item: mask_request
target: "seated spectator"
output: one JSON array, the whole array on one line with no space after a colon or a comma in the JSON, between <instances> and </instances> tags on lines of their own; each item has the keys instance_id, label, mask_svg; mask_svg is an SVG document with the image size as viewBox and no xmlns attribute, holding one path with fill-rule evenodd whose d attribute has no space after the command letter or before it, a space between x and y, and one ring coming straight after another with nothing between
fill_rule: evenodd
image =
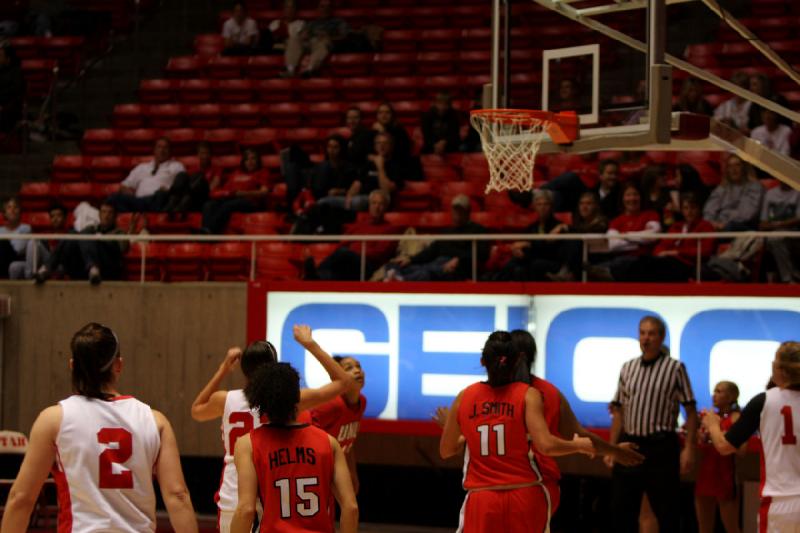
<instances>
[{"instance_id":1,"label":"seated spectator","mask_svg":"<svg viewBox=\"0 0 800 533\"><path fill-rule=\"evenodd\" d=\"M792 231L800 229L800 191L795 190L782 181L779 186L769 189L764 196L764 200L761 212L759 230L766 231ZM766 243L766 248L774 260L780 281L785 283L800 282L800 270L797 266L800 262L800 240L785 238L767 238Z\"/></svg>"},{"instance_id":2,"label":"seated spectator","mask_svg":"<svg viewBox=\"0 0 800 533\"><path fill-rule=\"evenodd\" d=\"M222 187L217 189L210 200L203 206L202 225L201 230L207 233L218 234L224 233L231 214L238 212L254 212L265 208L268 191L269 175L268 170L263 168L259 154L254 149L245 149L243 152L240 167L226 179Z\"/></svg>"},{"instance_id":3,"label":"seated spectator","mask_svg":"<svg viewBox=\"0 0 800 533\"><path fill-rule=\"evenodd\" d=\"M210 191L215 191L220 187L222 179L221 169L213 167L212 162L210 145L206 142L200 142L197 148L198 166L197 170L180 172L176 177L168 192L163 210L171 215L178 214L184 215L188 212L201 210L203 206L208 199Z\"/></svg>"},{"instance_id":4,"label":"seated spectator","mask_svg":"<svg viewBox=\"0 0 800 533\"><path fill-rule=\"evenodd\" d=\"M47 264L51 254L60 241L29 240L26 244L24 261L13 261L9 267L9 275L10 279L32 279L39 265ZM53 204L49 210L50 224L49 233L61 234L67 232L67 210L62 204Z\"/></svg>"},{"instance_id":5,"label":"seated spectator","mask_svg":"<svg viewBox=\"0 0 800 533\"><path fill-rule=\"evenodd\" d=\"M64 273L72 279L88 279L92 285L98 285L103 279L116 280L123 278L123 258L129 247L129 241L73 241L62 240L56 245L47 262L40 267L34 277L37 284L43 283L55 273ZM99 223L95 226L90 226L82 230L80 234L121 235L134 233L138 219L138 215L133 216L127 232L117 227L116 222L117 212L112 204L104 202L99 209Z\"/></svg>"},{"instance_id":6,"label":"seated spectator","mask_svg":"<svg viewBox=\"0 0 800 533\"><path fill-rule=\"evenodd\" d=\"M319 17L307 24L299 34L294 36L289 35L286 44L286 76L294 76L304 55L309 52L309 61L307 69L303 73L304 78L317 75L323 63L333 49L336 43L343 40L350 34L351 30L349 26L343 19L333 16L332 11L331 0L320 0L318 5Z\"/></svg>"},{"instance_id":7,"label":"seated spectator","mask_svg":"<svg viewBox=\"0 0 800 533\"><path fill-rule=\"evenodd\" d=\"M660 239L652 255L640 255L629 268L624 279L618 281L655 282L685 282L696 275L698 247L696 239ZM670 226L668 233L672 234L701 233L715 232L713 226L701 218L701 207L696 197L688 193L682 198L681 211L683 220L675 223ZM700 245L701 262L705 263L711 256L715 248L713 239L702 239Z\"/></svg>"},{"instance_id":8,"label":"seated spectator","mask_svg":"<svg viewBox=\"0 0 800 533\"><path fill-rule=\"evenodd\" d=\"M578 209L573 216L573 220L569 228L569 233L605 233L608 228L608 219L601 211L597 193L591 191L587 191L581 195L578 205Z\"/></svg>"},{"instance_id":9,"label":"seated spectator","mask_svg":"<svg viewBox=\"0 0 800 533\"><path fill-rule=\"evenodd\" d=\"M711 105L703 96L702 82L695 78L686 78L683 83L678 102L674 107L674 111L694 113L711 116L713 113L713 109Z\"/></svg>"},{"instance_id":10,"label":"seated spectator","mask_svg":"<svg viewBox=\"0 0 800 533\"><path fill-rule=\"evenodd\" d=\"M701 207L705 205L710 193L710 189L702 180L700 175L694 167L688 164L680 164L676 167L675 177L677 190L669 191L672 198L668 208L675 220L682 220L680 211L681 199L685 194L692 194L697 200Z\"/></svg>"},{"instance_id":11,"label":"seated spectator","mask_svg":"<svg viewBox=\"0 0 800 533\"><path fill-rule=\"evenodd\" d=\"M119 192L108 197L107 202L114 207L117 212L148 212L161 211L166 200L168 192L178 174L185 171L184 165L170 157L170 142L165 136L156 141L154 149L154 157L152 161L141 163L132 169L126 179L122 181Z\"/></svg>"},{"instance_id":12,"label":"seated spectator","mask_svg":"<svg viewBox=\"0 0 800 533\"><path fill-rule=\"evenodd\" d=\"M28 241L20 239L14 239L10 240L0 240L0 277L10 277L10 267L14 261L24 260ZM27 224L21 223L21 210L19 202L14 196L5 201L4 208L5 225L0 226L0 234L30 234L32 230L31 226Z\"/></svg>"},{"instance_id":13,"label":"seated spectator","mask_svg":"<svg viewBox=\"0 0 800 533\"><path fill-rule=\"evenodd\" d=\"M775 91L772 87L770 80L765 74L759 73L755 73L750 76L749 81L749 87L750 91L758 95L773 101L784 107L788 107L788 102L785 97ZM763 124L762 112L762 107L757 104L753 103L750 107L748 126L751 131ZM785 117L781 116L778 122L791 126L791 121Z\"/></svg>"},{"instance_id":14,"label":"seated spectator","mask_svg":"<svg viewBox=\"0 0 800 533\"><path fill-rule=\"evenodd\" d=\"M430 109L422 115L421 126L424 141L422 151L424 153L430 153L441 155L458 151L460 143L460 119L459 114L452 106L451 97L446 93L438 93Z\"/></svg>"},{"instance_id":15,"label":"seated spectator","mask_svg":"<svg viewBox=\"0 0 800 533\"><path fill-rule=\"evenodd\" d=\"M360 109L354 106L348 109L345 114L344 121L344 125L350 132L347 148L347 156L350 162L357 166L366 166L368 156L372 151L374 147L373 131L363 125L363 115Z\"/></svg>"},{"instance_id":16,"label":"seated spectator","mask_svg":"<svg viewBox=\"0 0 800 533\"><path fill-rule=\"evenodd\" d=\"M25 80L15 52L8 41L0 41L0 133L8 133L13 130L22 117L23 103L25 99Z\"/></svg>"},{"instance_id":17,"label":"seated spectator","mask_svg":"<svg viewBox=\"0 0 800 533\"><path fill-rule=\"evenodd\" d=\"M654 211L642 211L641 206L641 193L637 185L633 182L627 182L622 190L622 201L623 213L611 221L607 233L609 237L608 247L611 258L596 266L590 267L588 272L591 279L608 281L628 279L628 270L638 256L647 254L653 249L653 241L646 236L661 231L660 216Z\"/></svg>"},{"instance_id":18,"label":"seated spectator","mask_svg":"<svg viewBox=\"0 0 800 533\"><path fill-rule=\"evenodd\" d=\"M762 108L761 110L762 124L752 130L750 137L766 147L784 155L788 157L791 155L791 145L790 140L792 133L792 129L785 124L781 124L776 113L768 109Z\"/></svg>"},{"instance_id":19,"label":"seated spectator","mask_svg":"<svg viewBox=\"0 0 800 533\"><path fill-rule=\"evenodd\" d=\"M403 256L393 259L386 268L385 281L458 281L472 278L473 246L471 241L445 241L437 240L412 257ZM487 232L485 227L470 220L471 201L468 196L461 194L452 199L451 208L453 226L442 233L453 235L480 234ZM483 265L488 257L489 247L487 241L477 241L477 266Z\"/></svg>"},{"instance_id":20,"label":"seated spectator","mask_svg":"<svg viewBox=\"0 0 800 533\"><path fill-rule=\"evenodd\" d=\"M288 63L288 52L287 43L289 39L297 39L305 26L305 21L298 19L296 5L293 0L287 0L284 4L282 18L271 21L268 27L269 31L268 35L271 42L271 48L273 51L278 50L283 50Z\"/></svg>"},{"instance_id":21,"label":"seated spectator","mask_svg":"<svg viewBox=\"0 0 800 533\"><path fill-rule=\"evenodd\" d=\"M411 156L411 140L404 126L397 120L395 112L391 104L384 102L378 106L376 113L376 120L373 124L373 138L380 133L387 133L393 138L394 154L401 158L407 158Z\"/></svg>"},{"instance_id":22,"label":"seated spectator","mask_svg":"<svg viewBox=\"0 0 800 533\"><path fill-rule=\"evenodd\" d=\"M548 279L548 275L554 275L564 268L562 241L525 240L512 243L511 247L512 257L509 261L493 279L500 281L542 281ZM552 206L552 192L542 189L535 192L533 202L533 206L538 216L537 220L525 229L525 233L537 235L550 235L566 233L569 228L554 217Z\"/></svg>"},{"instance_id":23,"label":"seated spectator","mask_svg":"<svg viewBox=\"0 0 800 533\"><path fill-rule=\"evenodd\" d=\"M763 193L763 187L757 179L751 167L734 154L730 154L728 158L722 183L713 190L703 209L703 218L711 223L717 231L742 231L756 229Z\"/></svg>"},{"instance_id":24,"label":"seated spectator","mask_svg":"<svg viewBox=\"0 0 800 533\"><path fill-rule=\"evenodd\" d=\"M556 177L541 187L554 193L553 200L554 210L558 212L569 211L574 211L577 207L579 197L585 192L590 191L596 192L599 198L601 212L609 219L614 218L619 212L619 198L620 192L618 180L620 166L618 161L611 159L600 160L598 167L599 177L598 183L593 187L587 186L582 178L576 172L570 171Z\"/></svg>"},{"instance_id":25,"label":"seated spectator","mask_svg":"<svg viewBox=\"0 0 800 533\"><path fill-rule=\"evenodd\" d=\"M327 138L325 160L314 167L311 172L310 186L314 198L318 200L330 196L345 196L354 182L359 176L358 169L347 158L347 141L339 135L333 135Z\"/></svg>"},{"instance_id":26,"label":"seated spectator","mask_svg":"<svg viewBox=\"0 0 800 533\"><path fill-rule=\"evenodd\" d=\"M260 33L256 21L248 16L244 2L237 2L234 4L232 17L223 23L222 35L224 39L224 48L223 55L249 55L257 53L258 49Z\"/></svg>"},{"instance_id":27,"label":"seated spectator","mask_svg":"<svg viewBox=\"0 0 800 533\"><path fill-rule=\"evenodd\" d=\"M608 228L608 219L601 212L597 194L591 190L581 194L577 210L573 215L572 223L568 228L568 233L581 234L593 233L605 234ZM547 278L553 281L574 281L580 278L582 267L584 242L577 240L560 241L561 252L559 256L562 266L558 272L546 274ZM589 254L599 251L608 250L604 241L596 241L588 240L585 245Z\"/></svg>"},{"instance_id":28,"label":"seated spectator","mask_svg":"<svg viewBox=\"0 0 800 533\"><path fill-rule=\"evenodd\" d=\"M554 98L551 97L550 110L554 112L569 111L573 111L579 114L591 113L591 103L584 98L579 84L576 79L566 78L559 81L558 90Z\"/></svg>"},{"instance_id":29,"label":"seated spectator","mask_svg":"<svg viewBox=\"0 0 800 533\"><path fill-rule=\"evenodd\" d=\"M665 213L671 201L671 196L670 192L666 186L666 173L664 167L659 165L649 165L643 172L641 181L642 187L642 210L651 210L657 212L661 217L661 222L664 222Z\"/></svg>"},{"instance_id":30,"label":"seated spectator","mask_svg":"<svg viewBox=\"0 0 800 533\"><path fill-rule=\"evenodd\" d=\"M749 123L749 115L752 102L736 95L721 103L714 111L714 118L738 130L746 135L750 134ZM749 89L749 82L750 76L744 72L740 71L734 73L730 81L743 89Z\"/></svg>"},{"instance_id":31,"label":"seated spectator","mask_svg":"<svg viewBox=\"0 0 800 533\"><path fill-rule=\"evenodd\" d=\"M318 266L314 265L313 257L306 257L304 265L304 279L336 280L357 281L361 279L361 255L362 243L357 241L344 244L321 262ZM386 193L379 189L371 191L369 198L369 217L367 221L351 224L344 233L348 235L372 235L399 234L401 229L387 222L384 215L389 204L389 199ZM364 248L365 252L365 279L369 279L376 269L391 259L394 255L398 241L367 241Z\"/></svg>"}]
</instances>

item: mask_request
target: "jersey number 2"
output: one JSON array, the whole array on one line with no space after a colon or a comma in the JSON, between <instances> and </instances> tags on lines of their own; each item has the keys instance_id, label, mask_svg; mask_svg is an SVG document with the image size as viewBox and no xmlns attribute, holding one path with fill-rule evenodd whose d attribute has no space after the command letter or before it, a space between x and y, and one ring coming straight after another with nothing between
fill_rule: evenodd
<instances>
[{"instance_id":1,"label":"jersey number 2","mask_svg":"<svg viewBox=\"0 0 800 533\"><path fill-rule=\"evenodd\" d=\"M319 512L319 498L317 494L306 489L310 487L314 487L318 485L318 477L295 478L296 490L296 496L302 501L297 503L296 510L299 515L305 517L311 517L315 515ZM292 499L291 492L290 479L286 478L275 480L274 485L280 489L281 517L285 519L291 518L292 511L291 504Z\"/></svg>"},{"instance_id":2,"label":"jersey number 2","mask_svg":"<svg viewBox=\"0 0 800 533\"><path fill-rule=\"evenodd\" d=\"M503 456L506 454L505 447L505 428L504 424L491 425L485 424L476 427L477 430L480 434L480 450L481 456L488 456L490 452L489 449L489 436L490 430L496 434L496 452L498 456Z\"/></svg>"},{"instance_id":3,"label":"jersey number 2","mask_svg":"<svg viewBox=\"0 0 800 533\"><path fill-rule=\"evenodd\" d=\"M114 464L124 464L132 455L132 434L125 429L121 428L102 428L97 434L98 443L108 445L115 444L115 447L107 447L99 457L99 489L133 489L133 476L131 471L126 469L116 473L112 470Z\"/></svg>"},{"instance_id":4,"label":"jersey number 2","mask_svg":"<svg viewBox=\"0 0 800 533\"><path fill-rule=\"evenodd\" d=\"M794 433L793 426L792 410L791 406L786 405L781 408L780 412L783 416L784 420L784 434L782 438L782 444L787 445L793 445L797 444L797 438Z\"/></svg>"},{"instance_id":5,"label":"jersey number 2","mask_svg":"<svg viewBox=\"0 0 800 533\"><path fill-rule=\"evenodd\" d=\"M249 434L254 429L253 415L249 412L244 412L236 411L229 414L228 422L232 427L229 433L229 452L232 456L234 453L236 441L242 436ZM242 424L235 427L233 424Z\"/></svg>"}]
</instances>

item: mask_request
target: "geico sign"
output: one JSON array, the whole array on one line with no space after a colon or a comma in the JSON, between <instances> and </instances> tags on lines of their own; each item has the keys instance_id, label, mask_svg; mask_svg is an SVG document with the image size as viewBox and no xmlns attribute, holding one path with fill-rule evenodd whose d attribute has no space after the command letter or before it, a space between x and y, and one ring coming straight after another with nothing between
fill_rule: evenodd
<instances>
[{"instance_id":1,"label":"geico sign","mask_svg":"<svg viewBox=\"0 0 800 533\"><path fill-rule=\"evenodd\" d=\"M607 404L613 395L621 364L638 354L638 321L644 314L656 314L667 323L667 342L674 356L686 362L700 407L709 405L714 382L727 378L740 384L743 402L764 387L777 343L800 335L800 303L793 299L775 298L577 296L474 295L270 292L267 309L267 336L275 343L282 358L300 369L309 385L323 384L327 377L314 359L292 340L292 324L305 323L311 325L320 344L334 354L354 355L360 359L367 375L365 393L368 399L367 415L390 419L427 419L436 406L448 404L461 388L486 376L480 365L480 350L489 332L498 329L530 328L535 334L540 351L535 370L560 387L584 425L608 426Z\"/></svg>"}]
</instances>

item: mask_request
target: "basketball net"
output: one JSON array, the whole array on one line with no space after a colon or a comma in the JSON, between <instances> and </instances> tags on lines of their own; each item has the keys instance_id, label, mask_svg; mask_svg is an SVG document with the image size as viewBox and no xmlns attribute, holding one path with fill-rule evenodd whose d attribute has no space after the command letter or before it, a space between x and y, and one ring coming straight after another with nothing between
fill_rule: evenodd
<instances>
[{"instance_id":1,"label":"basketball net","mask_svg":"<svg viewBox=\"0 0 800 533\"><path fill-rule=\"evenodd\" d=\"M534 182L533 173L537 153L549 125L550 121L533 117L527 113L514 110L497 109L473 112L470 117L471 124L477 131L481 139L483 153L485 154L490 169L490 179L485 190L486 194L495 191L500 192L508 190L528 191L533 189Z\"/></svg>"}]
</instances>

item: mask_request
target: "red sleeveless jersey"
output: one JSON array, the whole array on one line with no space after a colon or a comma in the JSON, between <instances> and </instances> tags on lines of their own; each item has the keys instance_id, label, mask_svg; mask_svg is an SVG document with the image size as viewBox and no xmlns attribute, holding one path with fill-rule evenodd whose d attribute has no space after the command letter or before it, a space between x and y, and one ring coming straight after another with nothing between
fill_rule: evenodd
<instances>
[{"instance_id":1,"label":"red sleeveless jersey","mask_svg":"<svg viewBox=\"0 0 800 533\"><path fill-rule=\"evenodd\" d=\"M253 459L258 478L260 496L264 510L260 529L261 533L334 532L333 514L334 502L332 487L333 477L333 451L328 434L318 428L309 425L283 426L265 425L251 432Z\"/></svg>"},{"instance_id":2,"label":"red sleeveless jersey","mask_svg":"<svg viewBox=\"0 0 800 533\"><path fill-rule=\"evenodd\" d=\"M711 443L710 438L706 442L702 442L698 447L701 453L696 476L695 495L714 497L721 500L730 500L736 496L735 485L735 455L721 455ZM721 416L720 427L724 434L734 424L729 413Z\"/></svg>"},{"instance_id":3,"label":"red sleeveless jersey","mask_svg":"<svg viewBox=\"0 0 800 533\"><path fill-rule=\"evenodd\" d=\"M360 394L358 403L349 406L343 396L338 396L332 400L316 408L311 411L312 423L337 439L344 452L348 452L356 439L364 411L366 407L366 398Z\"/></svg>"},{"instance_id":4,"label":"red sleeveless jersey","mask_svg":"<svg viewBox=\"0 0 800 533\"><path fill-rule=\"evenodd\" d=\"M529 454L530 448L525 421L525 395L530 385L523 383L513 383L496 388L484 383L477 383L465 388L457 416L461 431L466 440L465 471L463 486L467 489L530 483L541 481L541 476L533 459Z\"/></svg>"},{"instance_id":5,"label":"red sleeveless jersey","mask_svg":"<svg viewBox=\"0 0 800 533\"><path fill-rule=\"evenodd\" d=\"M533 376L531 382L532 387L539 391L543 398L543 410L544 416L548 429L553 436L562 437L559 431L560 417L560 394L557 388L549 382L543 379ZM544 481L558 481L561 476L556 460L552 457L544 455L539 452L532 445L535 455L536 461L540 468Z\"/></svg>"}]
</instances>

